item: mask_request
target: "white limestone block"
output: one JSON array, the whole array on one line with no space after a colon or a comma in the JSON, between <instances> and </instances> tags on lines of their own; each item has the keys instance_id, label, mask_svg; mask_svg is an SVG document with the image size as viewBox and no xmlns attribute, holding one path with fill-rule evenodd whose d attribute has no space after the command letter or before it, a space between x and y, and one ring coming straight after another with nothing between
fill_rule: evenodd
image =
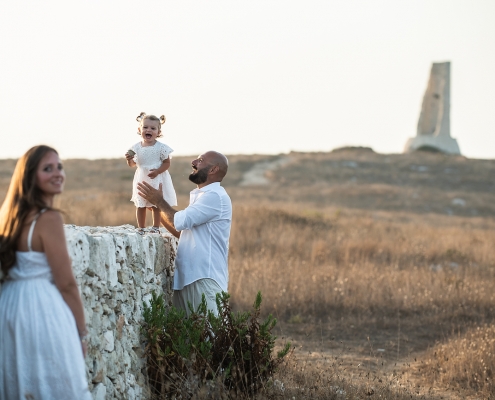
<instances>
[{"instance_id":1,"label":"white limestone block","mask_svg":"<svg viewBox=\"0 0 495 400\"><path fill-rule=\"evenodd\" d=\"M121 368L120 362L117 358L117 356L116 352L111 352L104 355L104 359L107 366L107 377L112 378L110 379L115 379L120 372L124 372L124 368Z\"/></svg>"},{"instance_id":2,"label":"white limestone block","mask_svg":"<svg viewBox=\"0 0 495 400\"><path fill-rule=\"evenodd\" d=\"M90 259L88 238L84 233L74 229L69 229L66 226L65 232L69 255L72 261L72 267L76 278L80 278L84 274L88 268ZM70 226L72 228L75 226Z\"/></svg>"},{"instance_id":3,"label":"white limestone block","mask_svg":"<svg viewBox=\"0 0 495 400\"><path fill-rule=\"evenodd\" d=\"M123 396L119 396L118 393L116 393L115 387L111 380L107 377L104 382L106 389L106 398L123 398Z\"/></svg>"},{"instance_id":4,"label":"white limestone block","mask_svg":"<svg viewBox=\"0 0 495 400\"><path fill-rule=\"evenodd\" d=\"M107 373L107 366L102 355L100 351L90 351L86 359L87 361L92 360L93 367L92 368L91 383L101 383L104 379Z\"/></svg>"},{"instance_id":5,"label":"white limestone block","mask_svg":"<svg viewBox=\"0 0 495 400\"><path fill-rule=\"evenodd\" d=\"M112 331L108 331L104 333L104 349L109 352L112 352L114 349L114 336Z\"/></svg>"},{"instance_id":6,"label":"white limestone block","mask_svg":"<svg viewBox=\"0 0 495 400\"><path fill-rule=\"evenodd\" d=\"M106 252L102 246L101 247L102 237L100 236L88 236L90 259L89 264L87 272L90 276L97 276L99 280L106 281L106 272L105 268L104 257ZM97 284L99 283L95 282Z\"/></svg>"},{"instance_id":7,"label":"white limestone block","mask_svg":"<svg viewBox=\"0 0 495 400\"><path fill-rule=\"evenodd\" d=\"M146 294L148 295L143 296L143 302L145 302L146 303L148 307L150 307L152 296L151 294Z\"/></svg>"},{"instance_id":8,"label":"white limestone block","mask_svg":"<svg viewBox=\"0 0 495 400\"><path fill-rule=\"evenodd\" d=\"M106 398L106 388L104 384L100 383L96 385L92 392L93 399L96 400L105 400Z\"/></svg>"}]
</instances>

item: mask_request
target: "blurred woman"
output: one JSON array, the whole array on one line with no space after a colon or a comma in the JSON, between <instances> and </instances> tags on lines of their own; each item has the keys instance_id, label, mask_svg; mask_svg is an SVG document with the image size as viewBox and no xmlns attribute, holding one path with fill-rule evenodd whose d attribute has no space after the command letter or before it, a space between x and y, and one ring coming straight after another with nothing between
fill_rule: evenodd
<instances>
[{"instance_id":1,"label":"blurred woman","mask_svg":"<svg viewBox=\"0 0 495 400\"><path fill-rule=\"evenodd\" d=\"M57 152L48 146L41 145L32 148L18 161L5 199L0 211L0 265L5 278L0 290L0 399L91 399L85 373L86 331L83 307L67 250L62 218L59 212L53 208L54 197L62 192L65 174Z\"/></svg>"}]
</instances>

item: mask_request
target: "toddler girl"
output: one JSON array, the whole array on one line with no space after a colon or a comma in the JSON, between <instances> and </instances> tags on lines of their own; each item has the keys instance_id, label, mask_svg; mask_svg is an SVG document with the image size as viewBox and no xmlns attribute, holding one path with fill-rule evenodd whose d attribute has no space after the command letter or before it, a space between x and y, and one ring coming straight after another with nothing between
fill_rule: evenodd
<instances>
[{"instance_id":1,"label":"toddler girl","mask_svg":"<svg viewBox=\"0 0 495 400\"><path fill-rule=\"evenodd\" d=\"M152 207L153 217L153 226L149 231L153 233L159 233L160 219L160 212L154 205L148 202L138 194L137 183L145 181L158 190L160 182L162 184L163 198L172 206L177 206L177 201L175 191L168 170L170 166L170 155L174 150L167 145L156 140L162 136L161 131L161 125L165 123L166 119L163 115L159 118L153 115L147 115L143 111L136 119L139 123L138 133L142 140L131 147L125 155L128 165L131 167L137 166L133 181L133 189L131 201L133 201L136 207L136 214L138 226L138 233L145 234L146 208Z\"/></svg>"}]
</instances>

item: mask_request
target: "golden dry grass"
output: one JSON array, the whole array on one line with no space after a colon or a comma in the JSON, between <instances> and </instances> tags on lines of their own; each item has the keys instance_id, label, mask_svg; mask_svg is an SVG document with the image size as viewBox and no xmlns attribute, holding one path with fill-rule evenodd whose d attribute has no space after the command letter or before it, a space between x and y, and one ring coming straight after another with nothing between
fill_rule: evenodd
<instances>
[{"instance_id":1,"label":"golden dry grass","mask_svg":"<svg viewBox=\"0 0 495 400\"><path fill-rule=\"evenodd\" d=\"M234 216L230 247L230 290L234 308L250 308L253 296L260 289L263 294L263 310L274 314L280 321L278 331L281 341L290 338L297 347L297 362L287 364L277 377L286 385L282 398L442 398L493 397L495 294L493 287L495 275L495 206L494 161L447 157L437 154L381 155L366 151L343 151L331 153L301 154L293 153L289 164L268 174L272 182L269 186L239 187L242 176L256 161L273 160L278 156L232 156L228 178L224 183L234 202ZM81 225L108 225L135 224L134 208L129 199L133 171L121 160L68 160L66 164L69 180L59 205L66 211L66 222ZM187 182L190 157L173 159L171 172L179 197L179 209L186 206L192 185ZM11 160L0 161L0 194L4 193L14 164Z\"/></svg>"},{"instance_id":2,"label":"golden dry grass","mask_svg":"<svg viewBox=\"0 0 495 400\"><path fill-rule=\"evenodd\" d=\"M433 313L436 317L466 314L462 309L469 306L470 312L466 317L472 319L495 313L494 301L495 297L491 284L494 274L495 255L493 249L495 231L476 228L466 229L454 226L436 226L416 218L407 222L381 219L368 215L356 215L347 211L340 212L339 216L314 216L307 214L243 206L236 208L231 243L231 273L237 278L231 280L230 290L236 300L244 303L245 292L262 290L273 311L282 309L287 316L298 314L339 319L344 315L370 314L373 318L395 316L398 309L404 314L420 313L425 317Z\"/></svg>"},{"instance_id":3,"label":"golden dry grass","mask_svg":"<svg viewBox=\"0 0 495 400\"><path fill-rule=\"evenodd\" d=\"M232 237L230 269L232 277L230 287L233 300L240 309L248 306L248 294L260 289L264 294L265 306L283 322L280 334L297 337L296 342L307 350L319 352L318 361L303 377L308 381L327 373L321 359L337 354L340 342L352 346L333 373L333 377L348 378L352 369L360 391L373 381L374 390L388 391L391 387L399 388L392 374L403 368L409 371L409 384L405 378L402 384L414 387L411 380L415 375L409 362L429 348L447 339L455 332L462 338L470 327L495 322L495 293L492 288L495 276L494 225L487 229L485 220L468 221L436 216L423 217L402 215L397 221L393 215L374 215L343 210L337 214L323 215L246 207L236 208ZM451 357L451 374L422 376L414 390L403 388L408 393L433 397L430 387L463 389L485 394L486 387L472 385L473 376L488 377L479 360L483 359L483 352L466 352L464 356ZM485 363L495 362L495 353L486 352ZM360 363L371 365L368 370L357 371L355 366ZM465 369L457 366L463 357L470 359L462 361L470 367ZM474 347L485 347L476 337ZM451 345L449 350L456 355L456 347Z\"/></svg>"},{"instance_id":4,"label":"golden dry grass","mask_svg":"<svg viewBox=\"0 0 495 400\"><path fill-rule=\"evenodd\" d=\"M486 325L470 329L467 333L451 338L445 343L440 343L427 353L425 359L421 363L424 378L431 384L440 384L465 391L469 389L486 398L495 396L494 374L495 368L495 325Z\"/></svg>"}]
</instances>

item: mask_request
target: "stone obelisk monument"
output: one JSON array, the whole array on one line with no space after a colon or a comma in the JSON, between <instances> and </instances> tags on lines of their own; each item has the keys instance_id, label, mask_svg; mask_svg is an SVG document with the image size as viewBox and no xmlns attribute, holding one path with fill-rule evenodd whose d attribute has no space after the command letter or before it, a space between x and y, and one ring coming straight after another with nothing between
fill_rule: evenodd
<instances>
[{"instance_id":1,"label":"stone obelisk monument","mask_svg":"<svg viewBox=\"0 0 495 400\"><path fill-rule=\"evenodd\" d=\"M409 139L406 144L404 152L410 152L415 150L428 149L451 154L460 154L460 150L456 140L450 136L450 62L444 62L442 63L433 63L427 88L423 99L421 111L418 124L416 137Z\"/></svg>"}]
</instances>

